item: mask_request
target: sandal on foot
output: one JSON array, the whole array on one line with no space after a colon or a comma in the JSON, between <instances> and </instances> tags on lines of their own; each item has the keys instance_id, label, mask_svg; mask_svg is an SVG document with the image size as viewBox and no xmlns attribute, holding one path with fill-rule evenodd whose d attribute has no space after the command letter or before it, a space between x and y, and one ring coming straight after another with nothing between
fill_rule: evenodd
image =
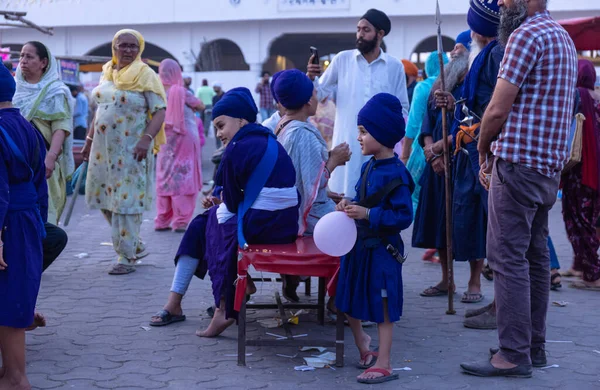
<instances>
[{"instance_id":1,"label":"sandal on foot","mask_svg":"<svg viewBox=\"0 0 600 390\"><path fill-rule=\"evenodd\" d=\"M582 276L582 272L571 270L573 269L569 269L569 270L560 274L561 276L566 277L580 277Z\"/></svg>"},{"instance_id":2,"label":"sandal on foot","mask_svg":"<svg viewBox=\"0 0 600 390\"><path fill-rule=\"evenodd\" d=\"M471 293L467 291L465 292L464 292L462 297L461 300L462 303L477 303L481 302L484 298L483 294L479 293Z\"/></svg>"},{"instance_id":3,"label":"sandal on foot","mask_svg":"<svg viewBox=\"0 0 600 390\"><path fill-rule=\"evenodd\" d=\"M448 294L448 290L443 290L441 289L437 286L431 286L419 294L424 297L428 297L447 296Z\"/></svg>"},{"instance_id":4,"label":"sandal on foot","mask_svg":"<svg viewBox=\"0 0 600 390\"><path fill-rule=\"evenodd\" d=\"M149 323L150 326L164 326L168 325L172 323L184 321L187 317L184 315L173 315L167 310L163 309L155 314L153 317L161 318L159 322L155 322L151 321Z\"/></svg>"},{"instance_id":5,"label":"sandal on foot","mask_svg":"<svg viewBox=\"0 0 600 390\"><path fill-rule=\"evenodd\" d=\"M371 357L371 361L367 364L360 364L360 361L356 366L356 367L363 370L368 369L372 367L376 364L378 356L378 354L377 350L373 350L375 351L369 351L362 355L361 355L360 359L361 361L366 362L369 356Z\"/></svg>"},{"instance_id":6,"label":"sandal on foot","mask_svg":"<svg viewBox=\"0 0 600 390\"><path fill-rule=\"evenodd\" d=\"M110 275L123 275L131 273L136 271L135 267L132 265L127 265L119 263L114 265L110 268L110 269L108 273Z\"/></svg>"},{"instance_id":7,"label":"sandal on foot","mask_svg":"<svg viewBox=\"0 0 600 390\"><path fill-rule=\"evenodd\" d=\"M399 375L397 373L393 373L393 371L389 371L385 369L379 368L370 368L366 369L364 373L372 373L370 372L382 374L382 376L373 378L357 378L357 382L365 384L377 384L386 382L399 379Z\"/></svg>"},{"instance_id":8,"label":"sandal on foot","mask_svg":"<svg viewBox=\"0 0 600 390\"><path fill-rule=\"evenodd\" d=\"M561 277L560 273L555 273L551 275L551 290L555 291L562 287L561 281L555 282L556 279Z\"/></svg>"},{"instance_id":9,"label":"sandal on foot","mask_svg":"<svg viewBox=\"0 0 600 390\"><path fill-rule=\"evenodd\" d=\"M493 272L489 265L490 264L486 264L483 270L482 269L482 274L486 280L491 281L493 281Z\"/></svg>"}]
</instances>

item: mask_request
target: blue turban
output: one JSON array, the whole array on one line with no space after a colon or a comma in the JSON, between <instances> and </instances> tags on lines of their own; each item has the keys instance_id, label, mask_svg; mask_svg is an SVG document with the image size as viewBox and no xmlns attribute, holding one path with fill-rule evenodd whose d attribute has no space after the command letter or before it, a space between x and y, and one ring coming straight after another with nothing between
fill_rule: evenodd
<instances>
[{"instance_id":1,"label":"blue turban","mask_svg":"<svg viewBox=\"0 0 600 390\"><path fill-rule=\"evenodd\" d=\"M470 47L472 40L471 35L471 31L469 30L465 30L467 31L462 32L457 36L456 40L456 44L461 44L469 51L470 51Z\"/></svg>"},{"instance_id":2,"label":"blue turban","mask_svg":"<svg viewBox=\"0 0 600 390\"><path fill-rule=\"evenodd\" d=\"M500 20L500 8L498 5L498 0L474 0L470 0L470 8L468 12L467 19L468 24L471 30L480 35L491 38L497 37Z\"/></svg>"},{"instance_id":3,"label":"blue turban","mask_svg":"<svg viewBox=\"0 0 600 390\"><path fill-rule=\"evenodd\" d=\"M381 144L386 147L393 149L396 144L401 141L405 134L405 122L403 116L403 108L398 98L388 93L379 93L371 98L360 111L358 115L358 125L363 127Z\"/></svg>"},{"instance_id":4,"label":"blue turban","mask_svg":"<svg viewBox=\"0 0 600 390\"><path fill-rule=\"evenodd\" d=\"M15 93L16 85L15 81L13 77L10 72L4 65L0 64L0 102L11 102Z\"/></svg>"},{"instance_id":5,"label":"blue turban","mask_svg":"<svg viewBox=\"0 0 600 390\"><path fill-rule=\"evenodd\" d=\"M285 71L280 71L278 72L277 72L272 76L271 81L270 87L272 95L274 99L278 104L279 102L279 100L276 93L275 92L275 84L280 75Z\"/></svg>"},{"instance_id":6,"label":"blue turban","mask_svg":"<svg viewBox=\"0 0 600 390\"><path fill-rule=\"evenodd\" d=\"M285 108L293 110L300 108L309 102L312 96L314 88L313 82L309 79L307 75L296 69L282 71L274 84L274 91L280 104L284 106Z\"/></svg>"},{"instance_id":7,"label":"blue turban","mask_svg":"<svg viewBox=\"0 0 600 390\"><path fill-rule=\"evenodd\" d=\"M251 93L247 88L240 87L229 90L212 109L212 120L222 115L231 116L229 117L244 119L251 123L257 122L256 121L258 110Z\"/></svg>"}]
</instances>

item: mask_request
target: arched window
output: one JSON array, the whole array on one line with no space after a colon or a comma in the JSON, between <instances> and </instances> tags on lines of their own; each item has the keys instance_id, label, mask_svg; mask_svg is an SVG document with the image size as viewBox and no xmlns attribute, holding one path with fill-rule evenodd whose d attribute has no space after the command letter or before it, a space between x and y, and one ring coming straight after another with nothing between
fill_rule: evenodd
<instances>
[{"instance_id":1,"label":"arched window","mask_svg":"<svg viewBox=\"0 0 600 390\"><path fill-rule=\"evenodd\" d=\"M206 42L202 45L200 55L196 63L195 70L201 72L214 71L245 71L250 69L239 46L233 41L225 39L219 39L210 42Z\"/></svg>"},{"instance_id":2,"label":"arched window","mask_svg":"<svg viewBox=\"0 0 600 390\"><path fill-rule=\"evenodd\" d=\"M322 61L330 61L339 51L355 49L356 45L356 33L311 33L309 34L284 34L274 40L270 46L269 57L267 61L263 64L263 70L268 71L272 74L281 70L295 68L305 71L310 55L310 47L313 46L317 48ZM385 52L385 43L382 43L382 48Z\"/></svg>"},{"instance_id":3,"label":"arched window","mask_svg":"<svg viewBox=\"0 0 600 390\"><path fill-rule=\"evenodd\" d=\"M418 67L422 69L425 61L430 53L437 50L437 36L431 36L421 41L414 49L410 59L413 63L417 64ZM444 51L448 53L453 50L455 44L455 40L446 36L442 36L442 42Z\"/></svg>"}]
</instances>

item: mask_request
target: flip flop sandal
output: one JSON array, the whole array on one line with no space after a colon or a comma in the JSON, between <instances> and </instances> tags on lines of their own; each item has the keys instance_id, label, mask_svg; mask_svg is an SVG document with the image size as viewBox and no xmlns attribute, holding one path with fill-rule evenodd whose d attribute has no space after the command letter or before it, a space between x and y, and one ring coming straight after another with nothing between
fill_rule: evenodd
<instances>
[{"instance_id":1,"label":"flip flop sandal","mask_svg":"<svg viewBox=\"0 0 600 390\"><path fill-rule=\"evenodd\" d=\"M484 298L483 294L479 293L474 293L464 292L462 297L461 300L462 303L477 303L481 302Z\"/></svg>"},{"instance_id":2,"label":"flip flop sandal","mask_svg":"<svg viewBox=\"0 0 600 390\"><path fill-rule=\"evenodd\" d=\"M379 368L369 368L363 373L378 373L383 375L379 377L366 379L367 378L357 378L357 382L365 384L377 384L399 379L399 374L391 372L387 370Z\"/></svg>"},{"instance_id":3,"label":"flip flop sandal","mask_svg":"<svg viewBox=\"0 0 600 390\"><path fill-rule=\"evenodd\" d=\"M112 266L108 273L110 275L125 275L136 271L135 267L131 265L127 265L118 263Z\"/></svg>"},{"instance_id":4,"label":"flip flop sandal","mask_svg":"<svg viewBox=\"0 0 600 390\"><path fill-rule=\"evenodd\" d=\"M554 273L551 277L551 290L556 291L560 288L562 287L562 285L560 281L559 282L555 282L556 278L560 278L562 276L558 273Z\"/></svg>"},{"instance_id":5,"label":"flip flop sandal","mask_svg":"<svg viewBox=\"0 0 600 390\"><path fill-rule=\"evenodd\" d=\"M153 317L159 317L161 322L156 322L150 321L148 325L158 327L160 326L164 326L168 325L172 323L184 321L187 317L184 315L173 315L168 311L163 309L155 314Z\"/></svg>"},{"instance_id":6,"label":"flip flop sandal","mask_svg":"<svg viewBox=\"0 0 600 390\"><path fill-rule=\"evenodd\" d=\"M441 290L439 287L435 286L431 286L419 294L424 297L428 297L447 296L448 294L448 290Z\"/></svg>"},{"instance_id":7,"label":"flip flop sandal","mask_svg":"<svg viewBox=\"0 0 600 390\"><path fill-rule=\"evenodd\" d=\"M170 231L171 229L171 227L165 227L163 228L154 228L155 232L161 232Z\"/></svg>"},{"instance_id":8,"label":"flip flop sandal","mask_svg":"<svg viewBox=\"0 0 600 390\"><path fill-rule=\"evenodd\" d=\"M370 363L366 364L360 364L360 361L356 366L357 368L365 370L370 368L375 365L377 361L378 355L377 348L376 350L367 352L363 355L360 356L361 361L366 361L369 356L371 356L371 360Z\"/></svg>"}]
</instances>

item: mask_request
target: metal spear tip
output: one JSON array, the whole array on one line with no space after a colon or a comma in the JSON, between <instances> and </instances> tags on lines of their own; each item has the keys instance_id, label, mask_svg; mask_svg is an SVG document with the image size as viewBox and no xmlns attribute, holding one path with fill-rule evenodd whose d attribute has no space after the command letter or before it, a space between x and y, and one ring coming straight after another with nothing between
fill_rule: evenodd
<instances>
[{"instance_id":1,"label":"metal spear tip","mask_svg":"<svg viewBox=\"0 0 600 390\"><path fill-rule=\"evenodd\" d=\"M439 0L436 0L436 9L435 22L438 26L442 24L441 13L440 11Z\"/></svg>"}]
</instances>

